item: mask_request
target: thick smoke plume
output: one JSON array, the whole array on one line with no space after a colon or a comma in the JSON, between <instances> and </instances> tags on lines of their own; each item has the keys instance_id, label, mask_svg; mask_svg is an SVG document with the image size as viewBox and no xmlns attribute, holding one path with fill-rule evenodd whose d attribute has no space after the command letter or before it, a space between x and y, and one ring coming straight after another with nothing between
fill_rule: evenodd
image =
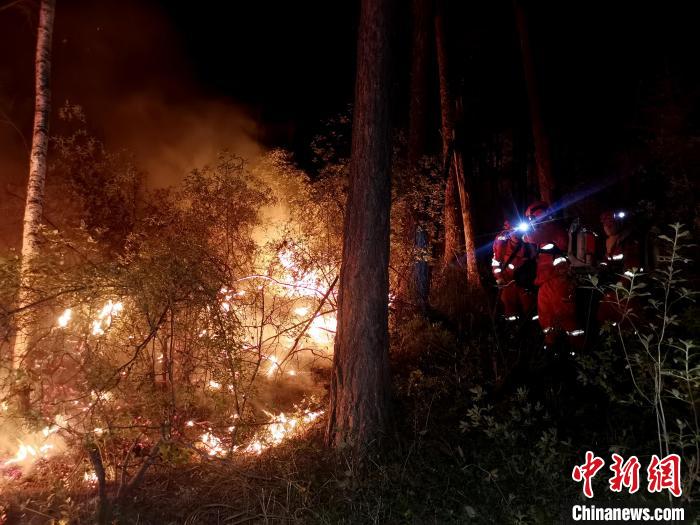
<instances>
[{"instance_id":1,"label":"thick smoke plume","mask_svg":"<svg viewBox=\"0 0 700 525\"><path fill-rule=\"evenodd\" d=\"M63 3L58 7L53 47L52 88L53 95L52 134L61 134L62 124L58 118L59 110L66 102L83 107L89 133L104 141L110 151L125 150L134 154L136 166L146 173L148 188L176 185L192 169L212 161L223 148L246 158L253 158L261 152L256 139L257 125L249 114L250 110L211 94L194 80L195 76L185 58L186 54L167 17L154 6L139 2L97 2L81 1ZM5 49L13 49L10 57L0 63L0 212L3 218L0 228L0 249L18 246L21 235L21 221L28 165L28 141L30 137L33 113L33 77L34 31L30 30L35 21L31 10L7 10L0 19L0 42ZM221 67L236 67L234 62Z\"/></svg>"}]
</instances>

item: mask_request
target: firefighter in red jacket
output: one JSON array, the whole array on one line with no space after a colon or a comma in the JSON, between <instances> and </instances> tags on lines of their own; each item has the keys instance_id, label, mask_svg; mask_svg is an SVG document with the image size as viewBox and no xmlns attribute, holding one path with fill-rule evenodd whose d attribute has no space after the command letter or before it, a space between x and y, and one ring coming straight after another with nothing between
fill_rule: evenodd
<instances>
[{"instance_id":1,"label":"firefighter in red jacket","mask_svg":"<svg viewBox=\"0 0 700 525\"><path fill-rule=\"evenodd\" d=\"M629 217L626 211L604 211L600 217L601 223L606 236L604 260L600 263L601 275L604 284L610 284L614 282L628 289L630 283L630 279L635 271L640 272L644 270L641 266L641 251L640 244L632 228L628 222ZM604 295L599 306L597 317L599 322L619 322L625 310L631 315L636 315L635 311L639 306L634 299L630 300L620 293L616 294L614 290L608 290Z\"/></svg>"},{"instance_id":2,"label":"firefighter in red jacket","mask_svg":"<svg viewBox=\"0 0 700 525\"><path fill-rule=\"evenodd\" d=\"M492 271L499 288L499 299L502 305L504 318L508 321L515 321L524 316L531 316L535 300L533 292L533 270L535 254L534 246L525 242L523 238L524 228L520 227L513 229L507 220L503 230L497 236L493 244Z\"/></svg>"},{"instance_id":3,"label":"firefighter in red jacket","mask_svg":"<svg viewBox=\"0 0 700 525\"><path fill-rule=\"evenodd\" d=\"M584 331L578 327L575 303L575 282L569 274L569 264L567 256L568 246L568 235L566 230L557 222L549 218L549 207L547 203L539 201L532 204L527 210L525 214L530 223L530 229L525 236L525 241L535 245L537 252L537 266L535 284L539 287L537 302L539 322L545 336L545 349L554 343L561 332L565 332L573 346L580 348L584 341Z\"/></svg>"}]
</instances>

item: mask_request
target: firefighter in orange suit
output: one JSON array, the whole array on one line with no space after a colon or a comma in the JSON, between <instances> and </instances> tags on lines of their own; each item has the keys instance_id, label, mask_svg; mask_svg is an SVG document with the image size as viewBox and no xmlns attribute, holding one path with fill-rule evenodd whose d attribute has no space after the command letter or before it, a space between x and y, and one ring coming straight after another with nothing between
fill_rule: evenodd
<instances>
[{"instance_id":1,"label":"firefighter in orange suit","mask_svg":"<svg viewBox=\"0 0 700 525\"><path fill-rule=\"evenodd\" d=\"M512 230L510 223L506 221L503 228L494 241L493 246L492 271L499 289L499 298L506 321L515 321L520 319L524 316L532 316L535 300L533 289L534 265L535 253L534 246L525 242L523 238L524 228L520 225Z\"/></svg>"},{"instance_id":2,"label":"firefighter in orange suit","mask_svg":"<svg viewBox=\"0 0 700 525\"><path fill-rule=\"evenodd\" d=\"M600 264L602 278L605 284L616 282L628 289L633 272L643 272L644 270L641 266L641 250L639 241L628 223L629 217L628 213L624 211L604 211L600 217L601 223L606 236L605 247L605 258ZM619 322L626 309L629 315L636 315L635 310L639 309L638 301L628 299L622 294L616 295L613 290L608 290L604 295L599 306L597 317L600 323L608 321Z\"/></svg>"},{"instance_id":3,"label":"firefighter in orange suit","mask_svg":"<svg viewBox=\"0 0 700 525\"><path fill-rule=\"evenodd\" d=\"M539 200L528 207L525 215L530 224L530 229L525 236L525 241L534 244L537 251L537 264L535 284L539 287L537 302L539 322L545 336L545 348L551 347L561 332L565 332L574 348L580 348L583 344L585 331L579 328L576 315L575 296L575 281L570 275L567 255L568 247L568 233L560 224L549 217L549 205Z\"/></svg>"}]
</instances>

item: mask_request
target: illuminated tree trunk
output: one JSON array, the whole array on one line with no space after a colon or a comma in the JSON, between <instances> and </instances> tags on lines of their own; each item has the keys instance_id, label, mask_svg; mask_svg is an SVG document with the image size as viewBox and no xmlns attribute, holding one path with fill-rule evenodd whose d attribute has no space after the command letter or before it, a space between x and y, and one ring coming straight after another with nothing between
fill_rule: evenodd
<instances>
[{"instance_id":1,"label":"illuminated tree trunk","mask_svg":"<svg viewBox=\"0 0 700 525\"><path fill-rule=\"evenodd\" d=\"M444 240L443 262L444 266L449 266L457 262L463 253L462 245L463 231L460 216L460 207L454 171L452 167L452 154L454 126L450 104L449 82L447 76L447 61L443 14L444 6L439 2L434 18L439 81L439 86L441 118L442 153L445 172L447 176L443 212L443 219L445 242Z\"/></svg>"},{"instance_id":2,"label":"illuminated tree trunk","mask_svg":"<svg viewBox=\"0 0 700 525\"><path fill-rule=\"evenodd\" d=\"M390 427L390 381L388 359L388 282L391 142L390 137L389 105L390 58L389 41L392 0L362 0L357 53L357 69L349 188L344 227L344 240L339 293L338 325L330 390L330 405L326 441L330 446L349 442L359 453L379 440Z\"/></svg>"},{"instance_id":3,"label":"illuminated tree trunk","mask_svg":"<svg viewBox=\"0 0 700 525\"><path fill-rule=\"evenodd\" d=\"M517 27L519 36L524 75L528 97L532 130L535 152L536 170L541 200L551 203L556 196L555 184L551 170L549 139L544 126L530 41L526 14L519 0L513 0Z\"/></svg>"},{"instance_id":4,"label":"illuminated tree trunk","mask_svg":"<svg viewBox=\"0 0 700 525\"><path fill-rule=\"evenodd\" d=\"M428 80L427 71L429 56L430 12L431 0L413 0L412 5L413 37L412 59L411 68L408 146L408 164L411 176L419 176L419 161L425 150L427 119ZM407 220L414 250L414 259L412 263L408 286L409 301L422 313L427 312L429 291L429 266L427 260L429 245L428 234L416 210L410 210Z\"/></svg>"},{"instance_id":5,"label":"illuminated tree trunk","mask_svg":"<svg viewBox=\"0 0 700 525\"><path fill-rule=\"evenodd\" d=\"M446 183L443 209L444 241L443 262L444 266L448 266L457 264L464 252L461 240L463 239L463 232L462 223L460 217L461 213L454 172L451 166L452 162L452 157L448 150L447 156L444 158L444 162L449 164L448 171L448 177Z\"/></svg>"},{"instance_id":6,"label":"illuminated tree trunk","mask_svg":"<svg viewBox=\"0 0 700 525\"><path fill-rule=\"evenodd\" d=\"M462 150L455 147L455 131L454 102L450 89L448 52L445 31L444 2L438 0L435 22L436 42L440 88L440 95L443 143L443 156L449 165L449 178L446 185L445 206L445 263L451 262L453 256L451 250L457 251L456 239L452 236L460 229L454 226L459 224L463 237L466 256L466 269L468 285L474 288L481 288L481 281L478 270L474 237L473 222L471 216L471 197L465 174ZM461 217L457 214L461 212Z\"/></svg>"},{"instance_id":7,"label":"illuminated tree trunk","mask_svg":"<svg viewBox=\"0 0 700 525\"><path fill-rule=\"evenodd\" d=\"M36 320L30 309L25 309L35 300L32 285L35 261L39 252L40 230L43 208L44 192L49 136L49 120L51 103L50 88L51 58L51 46L55 7L55 0L42 0L40 6L35 63L35 110L32 143L23 226L20 279L20 287L18 297L19 312L16 323L17 333L12 354L12 366L15 373L31 368L32 334ZM21 404L27 408L29 393L25 386L19 394Z\"/></svg>"}]
</instances>

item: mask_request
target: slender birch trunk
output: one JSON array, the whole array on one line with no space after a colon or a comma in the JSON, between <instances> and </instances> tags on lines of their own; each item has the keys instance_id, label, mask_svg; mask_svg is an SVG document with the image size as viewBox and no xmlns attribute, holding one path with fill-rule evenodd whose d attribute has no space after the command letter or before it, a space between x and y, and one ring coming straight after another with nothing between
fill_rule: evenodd
<instances>
[{"instance_id":1,"label":"slender birch trunk","mask_svg":"<svg viewBox=\"0 0 700 525\"><path fill-rule=\"evenodd\" d=\"M47 154L49 138L49 122L51 103L50 81L51 67L51 48L55 8L55 0L42 0L40 6L35 63L35 110L32 141L23 228L20 277L20 287L18 297L18 306L20 310L16 324L17 331L12 356L12 367L15 375L31 367L32 333L35 328L36 318L29 309L23 310L35 300L35 293L33 289L33 276L36 258L39 252L41 222L43 211L45 178L47 166ZM29 400L29 392L25 385L19 393L20 404L26 408Z\"/></svg>"}]
</instances>

